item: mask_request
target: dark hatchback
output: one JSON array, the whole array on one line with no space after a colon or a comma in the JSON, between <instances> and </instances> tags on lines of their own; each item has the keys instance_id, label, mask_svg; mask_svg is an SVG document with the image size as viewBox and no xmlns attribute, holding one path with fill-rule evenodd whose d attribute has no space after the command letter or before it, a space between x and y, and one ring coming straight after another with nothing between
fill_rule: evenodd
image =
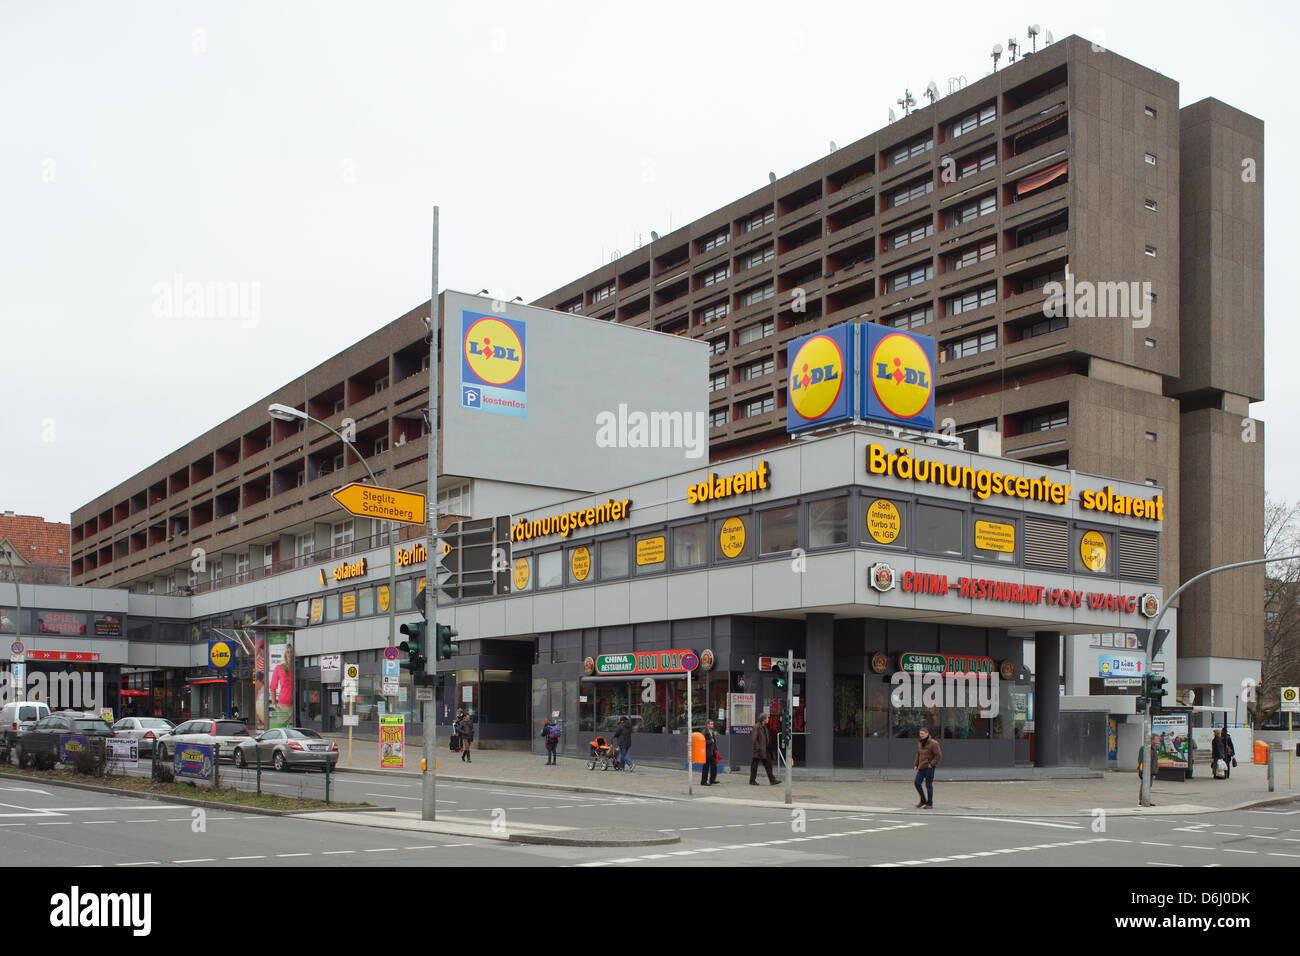
<instances>
[{"instance_id":1,"label":"dark hatchback","mask_svg":"<svg viewBox=\"0 0 1300 956\"><path fill-rule=\"evenodd\" d=\"M104 719L77 714L57 713L41 719L30 729L19 734L13 749L17 764L21 767L32 765L42 769L49 769L62 758L61 741L63 735L72 734L81 735L91 739L93 745L104 747L103 740L113 736L112 728Z\"/></svg>"}]
</instances>

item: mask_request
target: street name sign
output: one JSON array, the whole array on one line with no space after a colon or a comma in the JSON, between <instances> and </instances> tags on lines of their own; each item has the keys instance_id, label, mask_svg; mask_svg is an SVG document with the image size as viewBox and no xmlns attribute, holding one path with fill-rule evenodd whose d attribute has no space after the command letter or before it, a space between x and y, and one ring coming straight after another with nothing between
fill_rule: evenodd
<instances>
[{"instance_id":1,"label":"street name sign","mask_svg":"<svg viewBox=\"0 0 1300 956\"><path fill-rule=\"evenodd\" d=\"M426 523L426 495L397 490L360 482L353 482L331 493L332 497L347 511L355 516L422 525Z\"/></svg>"}]
</instances>

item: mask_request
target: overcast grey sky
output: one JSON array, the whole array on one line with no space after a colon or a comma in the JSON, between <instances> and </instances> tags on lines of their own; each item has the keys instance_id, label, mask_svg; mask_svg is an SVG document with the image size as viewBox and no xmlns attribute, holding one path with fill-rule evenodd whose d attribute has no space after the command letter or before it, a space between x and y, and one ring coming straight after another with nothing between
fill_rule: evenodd
<instances>
[{"instance_id":1,"label":"overcast grey sky","mask_svg":"<svg viewBox=\"0 0 1300 956\"><path fill-rule=\"evenodd\" d=\"M1297 208L1295 178L1286 174L1300 134L1293 77L1299 15L1291 4L990 3L901 7L882 22L875 5L852 2L635 3L259 2L3 2L0 9L0 328L3 332L0 507L66 521L73 510L429 297L431 206L442 206L442 286L531 300L602 264L610 255L691 220L819 157L881 127L897 97L962 73L972 82L990 70L989 49L1036 21L1059 38L1076 32L1179 81L1183 105L1211 95L1264 119L1267 139L1267 303L1275 307L1298 244L1284 211ZM1291 368L1300 338L1285 309L1268 308L1267 400L1253 410L1267 424L1269 492L1296 500L1300 378ZM182 282L244 283L244 310L190 318L162 292Z\"/></svg>"}]
</instances>

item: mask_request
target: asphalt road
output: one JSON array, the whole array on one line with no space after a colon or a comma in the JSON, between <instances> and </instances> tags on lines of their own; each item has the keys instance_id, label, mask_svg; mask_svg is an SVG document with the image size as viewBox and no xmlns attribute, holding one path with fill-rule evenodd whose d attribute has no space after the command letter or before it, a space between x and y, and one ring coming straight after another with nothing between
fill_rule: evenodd
<instances>
[{"instance_id":1,"label":"asphalt road","mask_svg":"<svg viewBox=\"0 0 1300 956\"><path fill-rule=\"evenodd\" d=\"M1270 808L1193 816L1109 817L1100 831L1096 821L1075 817L1021 819L991 815L951 817L923 813L861 814L736 806L702 798L684 801L582 794L523 787L440 783L439 813L443 818L490 822L497 813L507 826L513 821L558 826L630 826L680 834L683 843L671 846L615 849L535 846L223 811L196 812L193 808L7 779L0 782L0 858L8 865L136 867L179 866L352 866L356 865L549 866L585 867L691 865L766 866L1063 866L1068 867L1295 866L1300 859L1300 802ZM418 781L349 774L346 787L367 794L371 802L418 810Z\"/></svg>"}]
</instances>

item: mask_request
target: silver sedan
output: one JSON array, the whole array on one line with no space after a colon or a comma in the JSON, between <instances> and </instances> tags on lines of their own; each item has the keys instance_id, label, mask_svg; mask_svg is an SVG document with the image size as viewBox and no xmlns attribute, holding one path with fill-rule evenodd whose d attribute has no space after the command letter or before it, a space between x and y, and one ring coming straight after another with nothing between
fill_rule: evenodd
<instances>
[{"instance_id":1,"label":"silver sedan","mask_svg":"<svg viewBox=\"0 0 1300 956\"><path fill-rule=\"evenodd\" d=\"M316 731L305 728L278 728L264 731L254 739L242 742L236 749L234 755L235 767L245 767L255 765L259 760L262 766L272 766L278 771L284 771L296 766L317 766L323 768L327 763L331 769L337 764L339 757L337 744L321 736Z\"/></svg>"},{"instance_id":2,"label":"silver sedan","mask_svg":"<svg viewBox=\"0 0 1300 956\"><path fill-rule=\"evenodd\" d=\"M143 754L152 753L156 739L171 733L175 726L172 722L162 718L144 717L126 717L118 720L113 726L114 736L135 739L138 743L138 753Z\"/></svg>"}]
</instances>

